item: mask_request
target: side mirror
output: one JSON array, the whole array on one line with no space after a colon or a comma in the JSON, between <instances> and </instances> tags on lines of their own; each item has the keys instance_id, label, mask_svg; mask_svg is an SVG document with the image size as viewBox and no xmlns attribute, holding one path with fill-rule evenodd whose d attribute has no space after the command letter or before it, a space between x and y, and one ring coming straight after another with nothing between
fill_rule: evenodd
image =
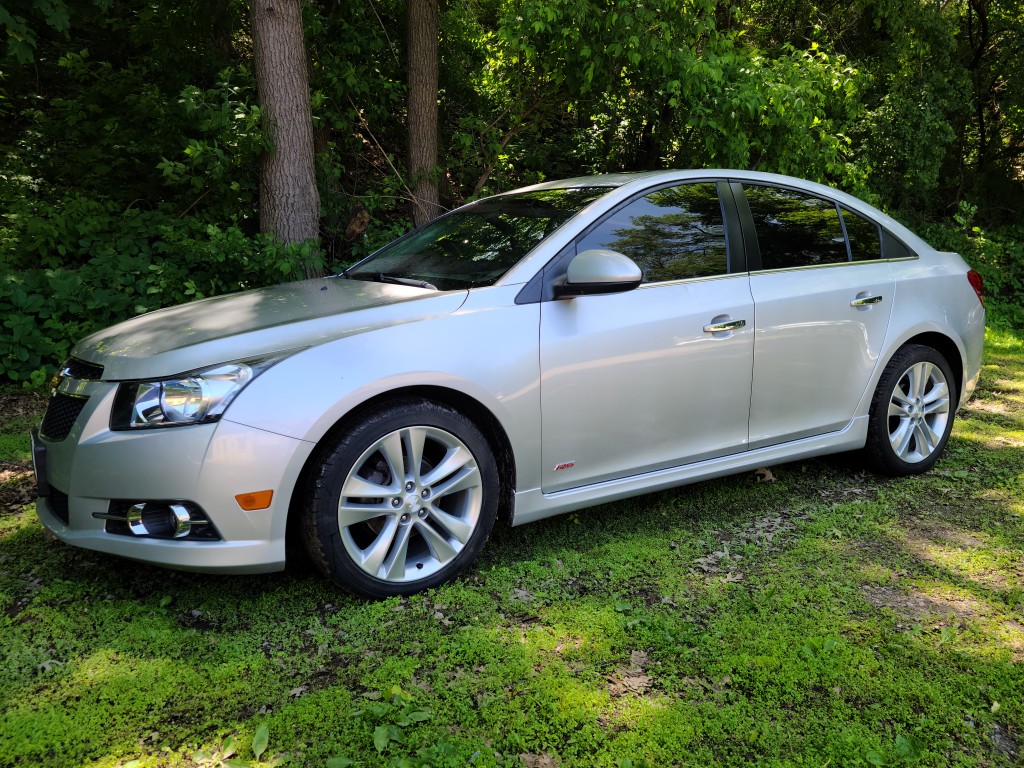
<instances>
[{"instance_id":1,"label":"side mirror","mask_svg":"<svg viewBox=\"0 0 1024 768\"><path fill-rule=\"evenodd\" d=\"M588 295L623 292L634 289L640 285L642 280L642 271L630 258L618 252L602 249L590 249L578 253L568 265L566 279L561 283L554 286L555 297Z\"/></svg>"}]
</instances>

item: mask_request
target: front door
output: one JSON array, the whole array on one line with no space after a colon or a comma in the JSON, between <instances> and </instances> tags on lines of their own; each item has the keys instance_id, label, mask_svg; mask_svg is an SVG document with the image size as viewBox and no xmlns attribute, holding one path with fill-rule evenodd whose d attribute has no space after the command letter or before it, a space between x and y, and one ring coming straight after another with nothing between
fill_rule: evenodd
<instances>
[{"instance_id":1,"label":"front door","mask_svg":"<svg viewBox=\"0 0 1024 768\"><path fill-rule=\"evenodd\" d=\"M753 305L747 272L731 273L722 211L714 182L686 184L654 191L625 204L577 241L576 249L605 248L626 254L642 268L644 282L639 288L625 293L567 298L544 302L541 309L540 354L543 433L543 491L552 492L740 452L746 449L753 348Z\"/></svg>"}]
</instances>

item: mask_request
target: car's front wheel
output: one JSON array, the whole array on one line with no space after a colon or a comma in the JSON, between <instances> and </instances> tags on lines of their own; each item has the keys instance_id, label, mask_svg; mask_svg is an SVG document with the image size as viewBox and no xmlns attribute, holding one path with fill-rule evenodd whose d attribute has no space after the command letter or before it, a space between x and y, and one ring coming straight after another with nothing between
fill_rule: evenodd
<instances>
[{"instance_id":1,"label":"car's front wheel","mask_svg":"<svg viewBox=\"0 0 1024 768\"><path fill-rule=\"evenodd\" d=\"M451 408L431 401L405 400L387 404L346 431L324 450L310 482L303 528L307 548L315 564L336 583L357 594L373 598L409 594L449 581L474 560L489 535L497 514L499 486L496 463L486 439L468 418Z\"/></svg>"},{"instance_id":2,"label":"car's front wheel","mask_svg":"<svg viewBox=\"0 0 1024 768\"><path fill-rule=\"evenodd\" d=\"M889 475L909 475L922 473L931 468L943 452L952 428L957 400L954 377L946 359L933 348L921 345L908 345L897 352L884 371L872 400L866 450L877 469Z\"/></svg>"}]
</instances>

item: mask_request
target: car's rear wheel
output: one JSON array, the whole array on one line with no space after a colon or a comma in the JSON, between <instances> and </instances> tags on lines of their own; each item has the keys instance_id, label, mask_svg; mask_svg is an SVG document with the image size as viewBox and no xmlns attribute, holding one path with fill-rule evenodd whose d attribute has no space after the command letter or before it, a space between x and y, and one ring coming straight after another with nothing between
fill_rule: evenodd
<instances>
[{"instance_id":1,"label":"car's rear wheel","mask_svg":"<svg viewBox=\"0 0 1024 768\"><path fill-rule=\"evenodd\" d=\"M393 401L348 429L324 450L309 487L303 528L306 545L313 560L336 584L356 594L373 597L410 594L451 580L473 561L489 535L497 513L499 488L496 463L486 439L466 416L446 406L425 400Z\"/></svg>"},{"instance_id":2,"label":"car's rear wheel","mask_svg":"<svg viewBox=\"0 0 1024 768\"><path fill-rule=\"evenodd\" d=\"M922 473L930 469L942 454L952 429L957 399L953 374L946 359L934 349L923 345L908 345L897 352L884 371L872 400L866 449L876 468L889 475L909 475Z\"/></svg>"}]
</instances>

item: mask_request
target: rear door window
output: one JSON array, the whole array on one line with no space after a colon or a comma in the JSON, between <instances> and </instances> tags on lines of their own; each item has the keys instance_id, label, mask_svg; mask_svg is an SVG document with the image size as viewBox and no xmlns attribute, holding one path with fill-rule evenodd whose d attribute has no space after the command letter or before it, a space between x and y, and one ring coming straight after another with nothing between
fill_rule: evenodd
<instances>
[{"instance_id":1,"label":"rear door window","mask_svg":"<svg viewBox=\"0 0 1024 768\"><path fill-rule=\"evenodd\" d=\"M879 227L875 224L845 208L841 208L844 225L850 246L851 260L856 261L862 261L877 260L881 258L880 235Z\"/></svg>"},{"instance_id":2,"label":"rear door window","mask_svg":"<svg viewBox=\"0 0 1024 768\"><path fill-rule=\"evenodd\" d=\"M760 253L762 270L771 270L815 266L848 262L849 256L838 209L835 203L813 196L783 188L744 184L743 188L753 221Z\"/></svg>"}]
</instances>

